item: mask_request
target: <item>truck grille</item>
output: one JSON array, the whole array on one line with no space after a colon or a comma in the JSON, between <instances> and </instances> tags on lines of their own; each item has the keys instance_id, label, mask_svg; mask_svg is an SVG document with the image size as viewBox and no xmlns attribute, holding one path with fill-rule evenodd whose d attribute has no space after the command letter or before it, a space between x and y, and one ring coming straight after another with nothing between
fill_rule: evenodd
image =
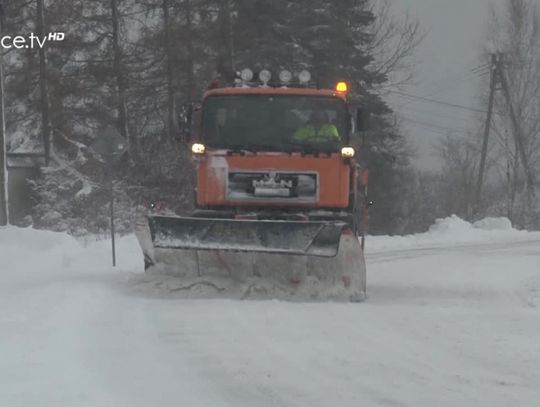
<instances>
[{"instance_id":1,"label":"truck grille","mask_svg":"<svg viewBox=\"0 0 540 407\"><path fill-rule=\"evenodd\" d=\"M232 201L262 200L300 201L313 202L318 201L318 174L316 173L269 171L263 171L259 172L229 172L228 177L228 199Z\"/></svg>"}]
</instances>

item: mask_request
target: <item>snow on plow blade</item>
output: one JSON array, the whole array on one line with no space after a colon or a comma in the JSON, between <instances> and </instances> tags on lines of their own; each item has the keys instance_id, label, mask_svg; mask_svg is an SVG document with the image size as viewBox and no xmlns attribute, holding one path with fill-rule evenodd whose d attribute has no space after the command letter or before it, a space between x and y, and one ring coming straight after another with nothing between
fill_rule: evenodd
<instances>
[{"instance_id":1,"label":"snow on plow blade","mask_svg":"<svg viewBox=\"0 0 540 407\"><path fill-rule=\"evenodd\" d=\"M149 219L150 232L155 247L177 249L220 250L251 252L260 252L307 255L330 257L336 256L339 244L339 240L344 223L269 221L191 218L180 218L156 216Z\"/></svg>"},{"instance_id":2,"label":"snow on plow blade","mask_svg":"<svg viewBox=\"0 0 540 407\"><path fill-rule=\"evenodd\" d=\"M213 219L182 217L151 216L147 221L139 223L136 232L144 254L148 280L186 297L214 297L218 296L244 298L324 299L354 301L361 301L365 295L365 266L362 249L346 223L326 221L319 222Z\"/></svg>"}]
</instances>

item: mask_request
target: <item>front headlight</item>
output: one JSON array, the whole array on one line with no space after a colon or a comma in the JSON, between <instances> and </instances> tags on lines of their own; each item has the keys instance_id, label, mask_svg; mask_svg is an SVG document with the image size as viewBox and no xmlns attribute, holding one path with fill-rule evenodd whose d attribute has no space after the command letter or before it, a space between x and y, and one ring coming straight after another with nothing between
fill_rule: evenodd
<instances>
[{"instance_id":1,"label":"front headlight","mask_svg":"<svg viewBox=\"0 0 540 407\"><path fill-rule=\"evenodd\" d=\"M192 151L194 154L201 155L205 153L205 148L204 144L196 143L195 142L192 146Z\"/></svg>"},{"instance_id":2,"label":"front headlight","mask_svg":"<svg viewBox=\"0 0 540 407\"><path fill-rule=\"evenodd\" d=\"M341 150L341 154L343 158L353 158L355 155L355 151L353 147L343 147Z\"/></svg>"}]
</instances>

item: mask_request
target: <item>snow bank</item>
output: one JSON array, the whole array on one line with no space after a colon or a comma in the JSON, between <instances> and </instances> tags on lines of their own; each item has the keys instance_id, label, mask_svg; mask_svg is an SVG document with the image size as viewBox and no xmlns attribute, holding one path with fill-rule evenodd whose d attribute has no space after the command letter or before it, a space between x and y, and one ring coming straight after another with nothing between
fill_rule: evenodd
<instances>
[{"instance_id":1,"label":"snow bank","mask_svg":"<svg viewBox=\"0 0 540 407\"><path fill-rule=\"evenodd\" d=\"M478 221L473 224L473 227L484 230L513 230L511 222L508 218L501 217L497 218L489 217Z\"/></svg>"},{"instance_id":2,"label":"snow bank","mask_svg":"<svg viewBox=\"0 0 540 407\"><path fill-rule=\"evenodd\" d=\"M4 271L12 270L16 269L20 273L33 270L51 270L62 268L66 263L70 255L76 254L80 253L83 248L76 240L66 234L47 231L42 231L29 228L9 227L0 228L0 257L2 261L0 268Z\"/></svg>"},{"instance_id":3,"label":"snow bank","mask_svg":"<svg viewBox=\"0 0 540 407\"><path fill-rule=\"evenodd\" d=\"M26 251L29 249L40 251L49 251L59 247L74 249L75 248L79 249L81 247L76 240L64 233L60 233L48 231L38 230L31 228L22 228L11 226L0 228L0 248L4 251L5 249Z\"/></svg>"},{"instance_id":4,"label":"snow bank","mask_svg":"<svg viewBox=\"0 0 540 407\"><path fill-rule=\"evenodd\" d=\"M456 216L456 214L446 218L436 220L427 232L403 236L368 236L366 244L366 253L388 250L398 250L414 248L433 248L458 245L500 243L536 240L540 240L540 232L532 232L514 229L509 219L505 218L486 218L473 223L468 222Z\"/></svg>"},{"instance_id":5,"label":"snow bank","mask_svg":"<svg viewBox=\"0 0 540 407\"><path fill-rule=\"evenodd\" d=\"M2 261L0 270L37 270L41 273L62 270L71 271L97 269L103 272L111 272L111 244L109 239L96 239L78 240L64 233L45 231L28 228L10 227L0 228L0 257ZM454 216L436 220L426 233L403 236L368 236L366 244L367 254L384 251L420 248L433 248L464 245L498 243L540 240L540 232L521 231L514 229L507 218L487 218L471 223ZM117 239L117 262L121 270L142 271L142 255L134 234Z\"/></svg>"},{"instance_id":6,"label":"snow bank","mask_svg":"<svg viewBox=\"0 0 540 407\"><path fill-rule=\"evenodd\" d=\"M76 273L81 271L96 270L111 271L111 245L110 240L80 241L65 233L46 231L29 228L9 227L0 227L0 257L2 261L0 265L0 271L3 272L21 277L22 274L29 273L44 275L63 271ZM122 269L141 270L143 262L138 245L134 236L128 236L117 239L117 252L118 264Z\"/></svg>"}]
</instances>

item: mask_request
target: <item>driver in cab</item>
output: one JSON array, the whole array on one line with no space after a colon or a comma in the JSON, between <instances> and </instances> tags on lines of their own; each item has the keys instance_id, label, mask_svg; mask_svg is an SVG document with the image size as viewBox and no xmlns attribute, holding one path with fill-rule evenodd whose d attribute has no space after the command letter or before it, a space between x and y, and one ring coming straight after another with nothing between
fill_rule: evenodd
<instances>
[{"instance_id":1,"label":"driver in cab","mask_svg":"<svg viewBox=\"0 0 540 407\"><path fill-rule=\"evenodd\" d=\"M310 118L303 127L299 128L293 135L293 140L300 142L313 142L318 143L339 141L340 137L336 126L329 121L326 112L319 110L312 111L312 113Z\"/></svg>"}]
</instances>

